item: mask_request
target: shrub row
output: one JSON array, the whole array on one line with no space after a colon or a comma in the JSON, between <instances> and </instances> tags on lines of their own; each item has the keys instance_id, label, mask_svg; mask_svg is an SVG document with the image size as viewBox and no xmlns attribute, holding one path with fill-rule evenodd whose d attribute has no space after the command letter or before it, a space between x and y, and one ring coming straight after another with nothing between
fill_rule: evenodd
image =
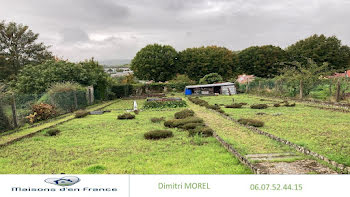
<instances>
[{"instance_id":1,"label":"shrub row","mask_svg":"<svg viewBox=\"0 0 350 197\"><path fill-rule=\"evenodd\" d=\"M144 134L144 138L147 139L158 139L172 137L173 135L172 131L166 130L154 130L147 132Z\"/></svg>"},{"instance_id":2,"label":"shrub row","mask_svg":"<svg viewBox=\"0 0 350 197\"><path fill-rule=\"evenodd\" d=\"M180 111L176 113L175 113L174 117L175 115L175 119L183 119L189 117L194 116L194 111L189 109L185 109L185 110Z\"/></svg>"},{"instance_id":3,"label":"shrub row","mask_svg":"<svg viewBox=\"0 0 350 197\"><path fill-rule=\"evenodd\" d=\"M164 126L171 128L176 128L174 127L182 128L185 124L190 123L203 123L203 119L196 117L189 117L182 119L178 119L168 120L164 122Z\"/></svg>"},{"instance_id":4,"label":"shrub row","mask_svg":"<svg viewBox=\"0 0 350 197\"><path fill-rule=\"evenodd\" d=\"M186 107L187 105L185 101L183 100L175 100L171 101L147 101L144 106L145 109L162 108L171 108Z\"/></svg>"},{"instance_id":5,"label":"shrub row","mask_svg":"<svg viewBox=\"0 0 350 197\"><path fill-rule=\"evenodd\" d=\"M149 120L152 120L150 121L154 123L158 123L166 120L165 119L164 117L157 118L159 117L154 117Z\"/></svg>"},{"instance_id":6,"label":"shrub row","mask_svg":"<svg viewBox=\"0 0 350 197\"><path fill-rule=\"evenodd\" d=\"M213 132L215 132L210 128L206 126L199 126L194 129L189 130L189 136L201 135L203 137L208 137L213 136Z\"/></svg>"},{"instance_id":7,"label":"shrub row","mask_svg":"<svg viewBox=\"0 0 350 197\"><path fill-rule=\"evenodd\" d=\"M242 106L242 104L238 103L232 103L234 104L226 105L225 108L241 108Z\"/></svg>"},{"instance_id":8,"label":"shrub row","mask_svg":"<svg viewBox=\"0 0 350 197\"><path fill-rule=\"evenodd\" d=\"M251 105L250 108L255 109L264 109L268 108L268 105L266 104L253 104L255 105Z\"/></svg>"}]
</instances>

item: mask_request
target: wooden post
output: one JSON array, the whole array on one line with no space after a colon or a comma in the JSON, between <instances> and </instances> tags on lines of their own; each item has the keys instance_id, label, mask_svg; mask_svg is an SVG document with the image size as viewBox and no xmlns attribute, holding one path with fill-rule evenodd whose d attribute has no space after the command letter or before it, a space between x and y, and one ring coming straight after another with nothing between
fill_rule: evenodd
<instances>
[{"instance_id":1,"label":"wooden post","mask_svg":"<svg viewBox=\"0 0 350 197\"><path fill-rule=\"evenodd\" d=\"M258 88L260 92L261 90L261 81L259 81L259 85Z\"/></svg>"},{"instance_id":2,"label":"wooden post","mask_svg":"<svg viewBox=\"0 0 350 197\"><path fill-rule=\"evenodd\" d=\"M340 100L340 90L341 92L340 80L338 79L337 83L336 98L336 102L339 102Z\"/></svg>"},{"instance_id":3,"label":"wooden post","mask_svg":"<svg viewBox=\"0 0 350 197\"><path fill-rule=\"evenodd\" d=\"M74 100L74 105L76 111L78 109L78 105L77 98L76 91L73 92Z\"/></svg>"},{"instance_id":4,"label":"wooden post","mask_svg":"<svg viewBox=\"0 0 350 197\"><path fill-rule=\"evenodd\" d=\"M300 99L303 99L303 83L301 79L300 82L300 91L299 95Z\"/></svg>"},{"instance_id":5,"label":"wooden post","mask_svg":"<svg viewBox=\"0 0 350 197\"><path fill-rule=\"evenodd\" d=\"M18 127L18 123L16 109L16 105L15 98L14 94L12 94L11 105L12 111L13 121L14 127Z\"/></svg>"}]
</instances>

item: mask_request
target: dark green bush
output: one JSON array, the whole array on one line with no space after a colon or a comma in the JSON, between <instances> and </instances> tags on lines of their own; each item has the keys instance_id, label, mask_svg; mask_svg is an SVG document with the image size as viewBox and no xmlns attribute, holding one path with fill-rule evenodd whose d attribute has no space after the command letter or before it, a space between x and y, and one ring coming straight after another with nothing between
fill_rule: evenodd
<instances>
[{"instance_id":1,"label":"dark green bush","mask_svg":"<svg viewBox=\"0 0 350 197\"><path fill-rule=\"evenodd\" d=\"M280 104L276 103L272 106L276 107L280 107Z\"/></svg>"},{"instance_id":2,"label":"dark green bush","mask_svg":"<svg viewBox=\"0 0 350 197\"><path fill-rule=\"evenodd\" d=\"M145 109L162 108L171 108L186 107L187 105L185 101L183 100L175 100L171 101L147 101L144 106Z\"/></svg>"},{"instance_id":3,"label":"dark green bush","mask_svg":"<svg viewBox=\"0 0 350 197\"><path fill-rule=\"evenodd\" d=\"M264 126L264 122L258 120L250 119L242 119L244 118L238 120L238 122L242 124L256 127L262 127Z\"/></svg>"},{"instance_id":4,"label":"dark green bush","mask_svg":"<svg viewBox=\"0 0 350 197\"><path fill-rule=\"evenodd\" d=\"M55 136L60 133L60 130L56 129L51 129L47 131L46 130L46 135L49 136Z\"/></svg>"},{"instance_id":5,"label":"dark green bush","mask_svg":"<svg viewBox=\"0 0 350 197\"><path fill-rule=\"evenodd\" d=\"M268 105L266 104L256 104L249 106L253 109L264 109L268 108Z\"/></svg>"},{"instance_id":6,"label":"dark green bush","mask_svg":"<svg viewBox=\"0 0 350 197\"><path fill-rule=\"evenodd\" d=\"M173 135L172 131L164 130L154 130L147 132L144 134L144 138L147 139L158 139L172 137Z\"/></svg>"},{"instance_id":7,"label":"dark green bush","mask_svg":"<svg viewBox=\"0 0 350 197\"><path fill-rule=\"evenodd\" d=\"M88 114L89 116L89 112L85 110L79 110L75 112L75 118L82 118L87 116Z\"/></svg>"},{"instance_id":8,"label":"dark green bush","mask_svg":"<svg viewBox=\"0 0 350 197\"><path fill-rule=\"evenodd\" d=\"M195 104L206 107L207 106L210 104L208 102L197 97L189 97L188 99Z\"/></svg>"},{"instance_id":9,"label":"dark green bush","mask_svg":"<svg viewBox=\"0 0 350 197\"><path fill-rule=\"evenodd\" d=\"M196 117L188 117L184 119L179 119L169 120L164 122L164 126L172 128L178 127L180 128L184 125L188 123L203 123L203 119Z\"/></svg>"},{"instance_id":10,"label":"dark green bush","mask_svg":"<svg viewBox=\"0 0 350 197\"><path fill-rule=\"evenodd\" d=\"M196 127L195 129L189 130L189 136L191 136L200 135L204 137L208 137L213 136L213 132L214 132L211 128L204 126L200 127Z\"/></svg>"},{"instance_id":11,"label":"dark green bush","mask_svg":"<svg viewBox=\"0 0 350 197\"><path fill-rule=\"evenodd\" d=\"M150 122L157 123L161 122L165 120L165 118L163 117L157 118L159 117L154 117L150 119L152 121Z\"/></svg>"},{"instance_id":12,"label":"dark green bush","mask_svg":"<svg viewBox=\"0 0 350 197\"><path fill-rule=\"evenodd\" d=\"M202 123L189 123L185 124L181 127L186 130L195 129L195 128L200 126L204 126L204 124Z\"/></svg>"},{"instance_id":13,"label":"dark green bush","mask_svg":"<svg viewBox=\"0 0 350 197\"><path fill-rule=\"evenodd\" d=\"M122 85L113 85L111 88L111 92L115 94L113 95L118 98L127 97L131 95L133 91L133 86L129 84L126 84Z\"/></svg>"},{"instance_id":14,"label":"dark green bush","mask_svg":"<svg viewBox=\"0 0 350 197\"><path fill-rule=\"evenodd\" d=\"M123 113L125 114L118 115L118 119L134 119L135 117L136 116L129 113Z\"/></svg>"},{"instance_id":15,"label":"dark green bush","mask_svg":"<svg viewBox=\"0 0 350 197\"><path fill-rule=\"evenodd\" d=\"M287 107L295 107L297 105L295 103L291 104L287 103L284 105Z\"/></svg>"},{"instance_id":16,"label":"dark green bush","mask_svg":"<svg viewBox=\"0 0 350 197\"><path fill-rule=\"evenodd\" d=\"M220 106L216 105L207 105L206 107L209 109L215 110L219 110L220 108Z\"/></svg>"},{"instance_id":17,"label":"dark green bush","mask_svg":"<svg viewBox=\"0 0 350 197\"><path fill-rule=\"evenodd\" d=\"M175 113L174 117L177 119L183 119L189 117L194 116L194 111L189 109L185 109L181 111L180 111L176 113Z\"/></svg>"},{"instance_id":18,"label":"dark green bush","mask_svg":"<svg viewBox=\"0 0 350 197\"><path fill-rule=\"evenodd\" d=\"M242 106L242 104L236 103L233 104L227 105L226 104L225 108L241 108Z\"/></svg>"}]
</instances>

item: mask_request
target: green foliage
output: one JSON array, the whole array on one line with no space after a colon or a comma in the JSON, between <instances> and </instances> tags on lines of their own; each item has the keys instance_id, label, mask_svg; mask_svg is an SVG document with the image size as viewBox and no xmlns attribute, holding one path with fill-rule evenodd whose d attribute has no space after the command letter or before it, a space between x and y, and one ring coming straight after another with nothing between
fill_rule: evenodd
<instances>
[{"instance_id":1,"label":"green foliage","mask_svg":"<svg viewBox=\"0 0 350 197\"><path fill-rule=\"evenodd\" d=\"M238 53L238 64L240 72L250 75L254 75L258 77L269 78L279 75L279 70L283 67L278 63L282 62L287 61L287 56L286 52L279 47L274 46L270 45L264 46L253 46L245 49Z\"/></svg>"},{"instance_id":2,"label":"green foliage","mask_svg":"<svg viewBox=\"0 0 350 197\"><path fill-rule=\"evenodd\" d=\"M135 117L136 116L129 113L123 113L125 114L118 115L118 117L116 118L121 119L134 119Z\"/></svg>"},{"instance_id":3,"label":"green foliage","mask_svg":"<svg viewBox=\"0 0 350 197\"><path fill-rule=\"evenodd\" d=\"M187 123L183 125L182 128L186 130L188 130L195 129L195 128L200 126L204 126L204 124L202 123Z\"/></svg>"},{"instance_id":4,"label":"green foliage","mask_svg":"<svg viewBox=\"0 0 350 197\"><path fill-rule=\"evenodd\" d=\"M189 85L191 84L195 84L196 83L195 81L190 79L186 74L177 74L176 77L169 81L171 83L175 83L173 84L180 83L185 83Z\"/></svg>"},{"instance_id":5,"label":"green foliage","mask_svg":"<svg viewBox=\"0 0 350 197\"><path fill-rule=\"evenodd\" d=\"M192 116L194 116L194 111L189 109L185 109L183 110L178 112L174 114L174 117L177 119L182 119Z\"/></svg>"},{"instance_id":6,"label":"green foliage","mask_svg":"<svg viewBox=\"0 0 350 197\"><path fill-rule=\"evenodd\" d=\"M144 105L144 109L148 109L161 108L171 108L186 107L187 105L185 101L183 100L173 100L171 101L147 101Z\"/></svg>"},{"instance_id":7,"label":"green foliage","mask_svg":"<svg viewBox=\"0 0 350 197\"><path fill-rule=\"evenodd\" d=\"M207 105L206 108L214 110L220 110L220 106L216 105Z\"/></svg>"},{"instance_id":8,"label":"green foliage","mask_svg":"<svg viewBox=\"0 0 350 197\"><path fill-rule=\"evenodd\" d=\"M236 103L232 103L234 104L226 105L225 108L241 108L242 106L242 104Z\"/></svg>"},{"instance_id":9,"label":"green foliage","mask_svg":"<svg viewBox=\"0 0 350 197\"><path fill-rule=\"evenodd\" d=\"M131 68L134 72L134 75L140 79L145 80L152 80L156 82L161 81L165 81L170 80L174 77L178 70L175 63L178 54L174 48L168 45L152 44L154 45L148 45L140 50L133 59L131 63Z\"/></svg>"},{"instance_id":10,"label":"green foliage","mask_svg":"<svg viewBox=\"0 0 350 197\"><path fill-rule=\"evenodd\" d=\"M211 73L206 75L198 81L200 82L198 83L203 84L212 84L216 83L223 82L223 78L217 73Z\"/></svg>"},{"instance_id":11,"label":"green foliage","mask_svg":"<svg viewBox=\"0 0 350 197\"><path fill-rule=\"evenodd\" d=\"M192 48L188 48L180 52L179 53L179 61L180 73L186 73L189 77L189 78L193 80L198 81L203 77L208 74L213 73L217 73L225 79L231 78L233 74L237 73L237 67L235 64L236 55L226 48L222 47L214 46L207 46L209 47Z\"/></svg>"},{"instance_id":12,"label":"green foliage","mask_svg":"<svg viewBox=\"0 0 350 197\"><path fill-rule=\"evenodd\" d=\"M87 116L88 114L89 116L89 112L85 110L79 110L75 112L75 118L82 118Z\"/></svg>"},{"instance_id":13,"label":"green foliage","mask_svg":"<svg viewBox=\"0 0 350 197\"><path fill-rule=\"evenodd\" d=\"M58 129L49 129L51 130L47 130L46 133L47 136L54 136L58 135L61 131Z\"/></svg>"},{"instance_id":14,"label":"green foliage","mask_svg":"<svg viewBox=\"0 0 350 197\"><path fill-rule=\"evenodd\" d=\"M159 139L172 137L173 135L172 131L166 130L154 130L147 132L144 134L144 138L147 139Z\"/></svg>"},{"instance_id":15,"label":"green foliage","mask_svg":"<svg viewBox=\"0 0 350 197\"><path fill-rule=\"evenodd\" d=\"M258 120L250 119L246 119L242 118L237 121L240 123L246 125L257 127L262 127L264 126L264 122Z\"/></svg>"},{"instance_id":16,"label":"green foliage","mask_svg":"<svg viewBox=\"0 0 350 197\"><path fill-rule=\"evenodd\" d=\"M264 109L268 108L268 105L266 104L254 104L250 106L250 108L255 109Z\"/></svg>"},{"instance_id":17,"label":"green foliage","mask_svg":"<svg viewBox=\"0 0 350 197\"><path fill-rule=\"evenodd\" d=\"M350 55L350 49L347 45L342 45L340 40L335 36L327 37L323 34L319 35L315 34L305 39L301 40L290 46L286 50L290 57L292 61L298 61L303 65L307 64L307 58L311 58L315 63L319 65L326 62L330 65L326 69L333 70L331 69L340 70L349 69Z\"/></svg>"},{"instance_id":18,"label":"green foliage","mask_svg":"<svg viewBox=\"0 0 350 197\"><path fill-rule=\"evenodd\" d=\"M107 88L108 79L108 74L104 73L103 67L93 60L77 63L72 63L65 61L48 61L39 65L33 66L28 66L24 67L18 75L16 83L14 84L17 91L23 93L42 93L46 91L52 84L59 82L75 82L80 84L84 86L88 86L93 85L95 90L95 95L98 99L104 97L105 92Z\"/></svg>"},{"instance_id":19,"label":"green foliage","mask_svg":"<svg viewBox=\"0 0 350 197\"><path fill-rule=\"evenodd\" d=\"M189 136L201 135L203 137L208 137L213 136L213 132L214 132L211 128L204 126L200 126L198 127L194 128L196 129L189 130Z\"/></svg>"},{"instance_id":20,"label":"green foliage","mask_svg":"<svg viewBox=\"0 0 350 197\"><path fill-rule=\"evenodd\" d=\"M189 97L188 99L195 104L206 107L207 106L210 104L206 101L196 97Z\"/></svg>"},{"instance_id":21,"label":"green foliage","mask_svg":"<svg viewBox=\"0 0 350 197\"><path fill-rule=\"evenodd\" d=\"M0 21L0 68L1 72L0 77L0 81L7 79L13 79L24 66L29 64L36 65L41 63L49 59L53 59L52 53L48 51L49 46L46 46L42 43L38 43L37 40L40 34L36 34L31 31L28 26L23 25L12 22L6 23L4 21Z\"/></svg>"},{"instance_id":22,"label":"green foliage","mask_svg":"<svg viewBox=\"0 0 350 197\"><path fill-rule=\"evenodd\" d=\"M154 117L149 120L152 120L150 121L154 123L158 123L166 120L165 119L164 117L157 118L159 117Z\"/></svg>"},{"instance_id":23,"label":"green foliage","mask_svg":"<svg viewBox=\"0 0 350 197\"><path fill-rule=\"evenodd\" d=\"M111 88L111 92L113 93L113 97L118 98L126 97L130 96L133 92L134 87L130 84L125 84L121 85L113 85Z\"/></svg>"},{"instance_id":24,"label":"green foliage","mask_svg":"<svg viewBox=\"0 0 350 197\"><path fill-rule=\"evenodd\" d=\"M105 166L101 165L92 165L94 166L89 166L86 170L87 173L92 174L101 174L103 172L107 169Z\"/></svg>"}]
</instances>

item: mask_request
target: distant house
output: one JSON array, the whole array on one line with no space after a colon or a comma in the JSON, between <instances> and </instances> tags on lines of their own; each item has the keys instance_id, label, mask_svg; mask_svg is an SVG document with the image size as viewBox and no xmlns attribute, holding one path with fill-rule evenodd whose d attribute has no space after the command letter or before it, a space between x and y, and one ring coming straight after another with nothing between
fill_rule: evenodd
<instances>
[{"instance_id":1,"label":"distant house","mask_svg":"<svg viewBox=\"0 0 350 197\"><path fill-rule=\"evenodd\" d=\"M236 88L234 84L235 83L228 82L224 82L226 83L207 84L203 85L194 85L186 86L185 89L185 95L212 95L216 94L229 95L236 94Z\"/></svg>"},{"instance_id":2,"label":"distant house","mask_svg":"<svg viewBox=\"0 0 350 197\"><path fill-rule=\"evenodd\" d=\"M237 79L237 82L241 84L246 84L246 83L254 81L255 77L254 75L250 75L242 74L244 75L239 75Z\"/></svg>"},{"instance_id":3,"label":"distant house","mask_svg":"<svg viewBox=\"0 0 350 197\"><path fill-rule=\"evenodd\" d=\"M335 73L332 75L325 78L339 78L346 77L350 77L350 70L348 70L342 73Z\"/></svg>"}]
</instances>

